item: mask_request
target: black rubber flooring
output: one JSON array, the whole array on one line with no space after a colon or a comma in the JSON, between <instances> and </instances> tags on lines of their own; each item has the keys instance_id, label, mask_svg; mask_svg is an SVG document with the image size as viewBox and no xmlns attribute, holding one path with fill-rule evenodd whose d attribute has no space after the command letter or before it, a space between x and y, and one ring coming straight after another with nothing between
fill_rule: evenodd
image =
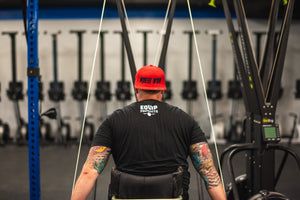
<instances>
[{"instance_id":1,"label":"black rubber flooring","mask_svg":"<svg viewBox=\"0 0 300 200\"><path fill-rule=\"evenodd\" d=\"M71 192L75 167L75 162L77 157L78 147L77 145L67 146L48 145L40 147L40 164L41 172L40 176L41 180L41 200L63 200L70 199ZM27 146L21 146L9 145L0 148L0 200L25 200L30 199L29 188L29 180L28 153ZM276 188L277 191L285 194L291 199L296 200L300 200L300 173L295 161L291 158L288 158L287 163L282 173L282 175ZM100 176L97 182L97 200L107 200L107 190L110 179L110 169L114 164L111 158L108 164L103 172ZM197 175L192 165L190 165L191 179L190 190L189 192L191 200L198 200L199 198L198 194L202 191L198 189L196 179ZM234 159L235 173L237 175L243 174L245 170L245 159L243 154ZM78 175L88 152L88 146L83 146L81 152ZM225 166L223 172L225 183L226 185L228 182L228 172ZM300 156L300 145L293 145L293 147ZM209 199L208 195L205 189L203 189L203 199ZM275 155L279 163L283 154L279 153ZM228 145L219 145L218 148L220 152ZM213 144L211 145L212 152L214 150ZM92 197L87 198L92 200Z\"/></svg>"}]
</instances>

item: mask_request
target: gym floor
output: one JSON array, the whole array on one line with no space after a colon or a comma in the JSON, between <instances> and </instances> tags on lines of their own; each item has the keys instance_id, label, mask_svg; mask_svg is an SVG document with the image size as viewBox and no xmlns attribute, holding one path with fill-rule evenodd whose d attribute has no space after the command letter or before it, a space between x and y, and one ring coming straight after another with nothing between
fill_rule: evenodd
<instances>
[{"instance_id":1,"label":"gym floor","mask_svg":"<svg viewBox=\"0 0 300 200\"><path fill-rule=\"evenodd\" d=\"M41 199L46 200L62 200L69 199L71 194L73 178L75 169L75 165L78 149L78 145L63 146L47 145L40 148L41 194ZM29 189L28 158L28 151L27 146L6 145L8 146L0 147L0 156L1 160L0 169L0 200L25 200L30 199ZM297 200L300 196L300 189L299 185L300 177L300 173L295 161L290 157L289 157L285 166L278 184L276 188L277 191L286 195L292 200ZM114 165L112 157L105 169L98 179L97 188L97 200L107 200L107 190L110 179L110 168ZM198 193L202 191L197 190L197 175L191 163L190 166L191 177L190 190L190 200L198 200ZM244 155L240 154L234 159L235 171L236 176L243 174L245 170L245 162ZM83 146L81 152L78 173L79 174L88 152L89 146ZM228 182L228 171L224 166L223 172L225 183L226 185ZM276 153L276 163L280 163L283 154L279 153ZM300 153L300 144L294 144L293 147L299 155ZM229 145L218 145L219 152L221 152ZM203 191L204 200L209 199L208 195L205 189ZM211 144L211 149L214 155L214 148ZM92 197L87 198L92 200Z\"/></svg>"}]
</instances>

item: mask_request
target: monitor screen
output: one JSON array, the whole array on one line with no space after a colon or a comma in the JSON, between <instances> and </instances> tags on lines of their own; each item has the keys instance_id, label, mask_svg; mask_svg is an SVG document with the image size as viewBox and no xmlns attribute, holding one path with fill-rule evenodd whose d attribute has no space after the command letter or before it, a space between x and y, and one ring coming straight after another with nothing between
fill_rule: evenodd
<instances>
[{"instance_id":1,"label":"monitor screen","mask_svg":"<svg viewBox=\"0 0 300 200\"><path fill-rule=\"evenodd\" d=\"M276 138L276 127L264 127L265 137L266 138Z\"/></svg>"}]
</instances>

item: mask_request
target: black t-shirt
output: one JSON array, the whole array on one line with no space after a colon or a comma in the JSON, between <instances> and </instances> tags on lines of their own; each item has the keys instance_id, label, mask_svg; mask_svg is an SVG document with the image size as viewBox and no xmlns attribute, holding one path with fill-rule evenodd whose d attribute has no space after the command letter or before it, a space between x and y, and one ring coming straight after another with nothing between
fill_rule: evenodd
<instances>
[{"instance_id":1,"label":"black t-shirt","mask_svg":"<svg viewBox=\"0 0 300 200\"><path fill-rule=\"evenodd\" d=\"M101 124L93 140L92 146L105 146L111 148L114 161L118 170L132 174L145 176L160 175L175 172L180 165L184 170L184 178L183 180L185 197L188 191L190 175L188 171L188 167L187 158L189 154L189 149L190 145L200 142L206 141L204 134L195 120L180 109L166 103L154 100L144 100L132 104L114 112Z\"/></svg>"}]
</instances>

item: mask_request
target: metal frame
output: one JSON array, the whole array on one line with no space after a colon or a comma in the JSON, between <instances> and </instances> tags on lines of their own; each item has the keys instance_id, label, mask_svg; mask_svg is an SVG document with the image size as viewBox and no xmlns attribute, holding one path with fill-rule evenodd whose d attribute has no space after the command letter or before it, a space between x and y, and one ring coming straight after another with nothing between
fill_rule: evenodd
<instances>
[{"instance_id":1,"label":"metal frame","mask_svg":"<svg viewBox=\"0 0 300 200\"><path fill-rule=\"evenodd\" d=\"M233 0L241 41L241 48L240 48L228 5L228 0L222 0L232 46L237 67L238 77L241 82L242 93L247 114L246 123L246 142L253 144L254 148L247 155L247 174L248 178L247 183L248 190L250 196L258 192L262 189L266 189L270 191L274 191L275 171L274 163L275 163L274 149L266 151L270 143L263 141L263 126L267 125L276 126L275 117L276 107L279 95L281 78L283 69L287 45L289 31L291 23L294 0L289 0L287 6L285 15L283 20L275 56L275 58L271 59L274 52L275 28L278 16L279 7L281 0L273 0L270 12L267 39L263 60L259 66L255 57L247 25L245 12L242 0ZM270 71L270 74L264 74L265 71ZM279 150L279 145L276 146Z\"/></svg>"},{"instance_id":2,"label":"metal frame","mask_svg":"<svg viewBox=\"0 0 300 200\"><path fill-rule=\"evenodd\" d=\"M28 35L27 41L28 55L27 60L28 58L28 121L28 142L29 164L30 190L30 200L40 199L40 154L39 121L39 74L38 51L38 0L27 0L27 22L28 26L26 31Z\"/></svg>"}]
</instances>

